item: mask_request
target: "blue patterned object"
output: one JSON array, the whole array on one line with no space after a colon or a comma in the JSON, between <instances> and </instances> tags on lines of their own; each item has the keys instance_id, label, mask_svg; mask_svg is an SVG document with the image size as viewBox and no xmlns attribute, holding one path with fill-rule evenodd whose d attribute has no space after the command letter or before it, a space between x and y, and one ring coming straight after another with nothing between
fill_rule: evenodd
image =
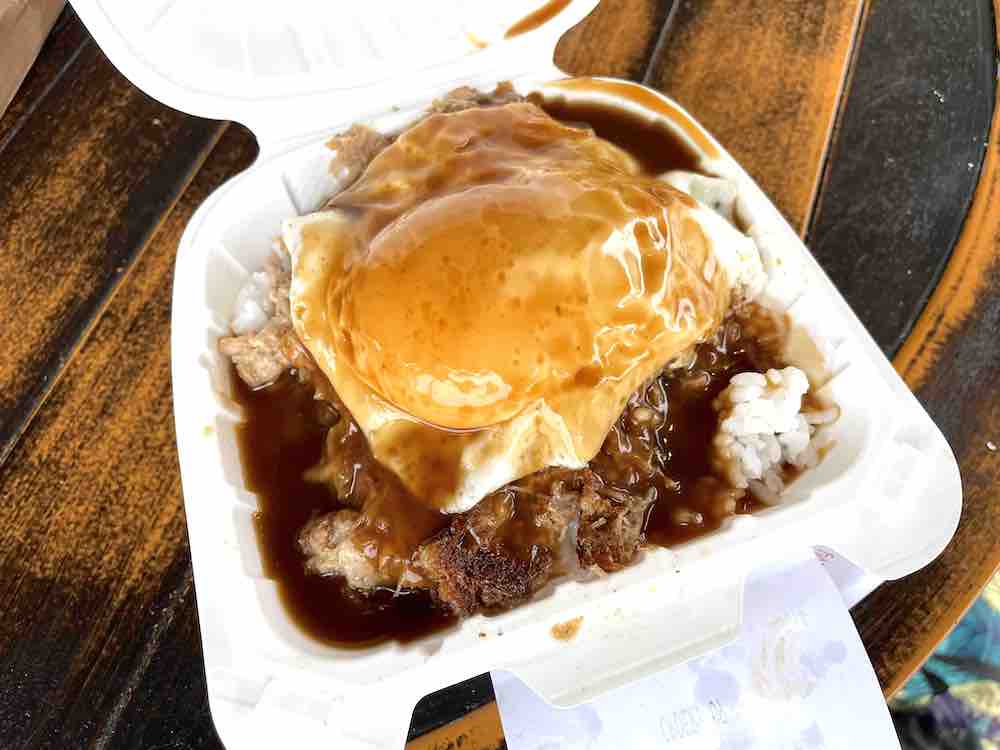
<instances>
[{"instance_id":1,"label":"blue patterned object","mask_svg":"<svg viewBox=\"0 0 1000 750\"><path fill-rule=\"evenodd\" d=\"M989 584L983 595L957 625L919 672L905 686L889 705L903 748L917 750L943 749L1000 750L1000 576Z\"/></svg>"}]
</instances>

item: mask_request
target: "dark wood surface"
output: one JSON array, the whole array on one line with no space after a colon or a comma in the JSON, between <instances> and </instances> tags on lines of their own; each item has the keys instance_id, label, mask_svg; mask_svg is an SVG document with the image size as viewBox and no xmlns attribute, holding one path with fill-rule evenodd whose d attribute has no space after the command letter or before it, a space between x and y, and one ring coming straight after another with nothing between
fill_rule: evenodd
<instances>
[{"instance_id":1,"label":"dark wood surface","mask_svg":"<svg viewBox=\"0 0 1000 750\"><path fill-rule=\"evenodd\" d=\"M114 283L116 290L10 455L0 476L0 559L0 747L153 747L175 741L177 747L217 747L207 707L195 606L173 437L169 361L169 311L174 251L190 213L227 177L247 166L255 155L255 141L241 128L231 127L157 232ZM75 241L85 245L89 235L80 234Z\"/></svg>"},{"instance_id":2,"label":"dark wood surface","mask_svg":"<svg viewBox=\"0 0 1000 750\"><path fill-rule=\"evenodd\" d=\"M198 169L224 127L222 123L190 118L156 103L109 69L104 55L76 21L59 23L35 68L0 126L0 274L8 282L0 285L0 310L21 310L16 324L0 327L0 345L5 361L0 370L0 458L3 462L113 294L120 281ZM128 155L119 154L127 144Z\"/></svg>"},{"instance_id":3,"label":"dark wood surface","mask_svg":"<svg viewBox=\"0 0 1000 750\"><path fill-rule=\"evenodd\" d=\"M897 691L956 622L1000 564L1000 455L986 446L1000 441L1000 345L995 337L1000 316L1000 281L994 265L1000 256L1000 204L996 170L1000 140L991 125L996 103L996 31L992 3L930 3L920 0L874 3L868 16L840 128L810 236L813 251L945 435L959 459L964 488L963 519L951 544L933 564L901 581L887 583L852 611L886 693Z\"/></svg>"},{"instance_id":4,"label":"dark wood surface","mask_svg":"<svg viewBox=\"0 0 1000 750\"><path fill-rule=\"evenodd\" d=\"M193 211L215 187L253 161L255 141L243 128L181 115L149 99L117 74L68 10L0 126L0 305L2 309L0 377L0 747L218 748L208 712L173 438L169 373L169 301L175 245ZM987 137L993 110L994 23L990 2L929 4L918 1L796 0L604 0L599 10L560 42L556 61L571 73L614 75L640 80L678 97L721 138L803 232L888 354L900 349L895 362L949 437L962 464L967 505L956 541L934 566L875 593L853 613L883 684L894 690L954 622L998 564L997 456L986 449L986 440L1000 441L996 331L1000 305L994 268L1000 231L996 138ZM487 747L495 717L488 678L424 699L410 731L440 746L452 740L441 725L485 703L466 747Z\"/></svg>"},{"instance_id":5,"label":"dark wood surface","mask_svg":"<svg viewBox=\"0 0 1000 750\"><path fill-rule=\"evenodd\" d=\"M896 0L874 4L867 17L837 139L833 143L830 166L809 231L810 247L885 352L893 357L911 330L947 262L961 230L978 180L993 111L996 68L993 17L989 3L929 3L924 0Z\"/></svg>"},{"instance_id":6,"label":"dark wood surface","mask_svg":"<svg viewBox=\"0 0 1000 750\"><path fill-rule=\"evenodd\" d=\"M644 82L673 96L701 121L763 187L792 225L804 233L813 205L856 36L863 0L753 0L741 3L728 0L679 0L659 57L652 64Z\"/></svg>"}]
</instances>

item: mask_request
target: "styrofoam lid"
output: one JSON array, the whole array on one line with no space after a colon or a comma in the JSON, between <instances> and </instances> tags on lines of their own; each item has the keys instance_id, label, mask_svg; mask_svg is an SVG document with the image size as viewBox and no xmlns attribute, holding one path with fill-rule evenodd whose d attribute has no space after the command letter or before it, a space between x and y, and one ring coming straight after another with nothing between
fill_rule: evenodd
<instances>
[{"instance_id":1,"label":"styrofoam lid","mask_svg":"<svg viewBox=\"0 0 1000 750\"><path fill-rule=\"evenodd\" d=\"M359 114L358 105L395 93L401 97L421 95L456 78L495 71L506 77L549 69L557 38L596 7L598 0L428 0L413 2L394 0L248 2L244 0L160 0L154 3L131 0L76 0L73 6L114 64L146 93L171 106L196 115L241 121L258 135L298 136L329 126L339 113Z\"/></svg>"}]
</instances>

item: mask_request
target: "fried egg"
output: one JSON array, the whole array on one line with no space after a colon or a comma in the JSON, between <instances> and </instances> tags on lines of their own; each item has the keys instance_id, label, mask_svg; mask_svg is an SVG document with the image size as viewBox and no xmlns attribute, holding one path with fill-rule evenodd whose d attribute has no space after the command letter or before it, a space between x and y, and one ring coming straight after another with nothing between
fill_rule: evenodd
<instances>
[{"instance_id":1,"label":"fried egg","mask_svg":"<svg viewBox=\"0 0 1000 750\"><path fill-rule=\"evenodd\" d=\"M375 458L395 472L417 501L449 513L466 511L488 493L527 474L551 466L581 468L596 454L632 392L682 353L714 332L728 307L748 240L720 217L670 185L642 174L633 157L589 131L559 123L532 104L518 103L429 116L401 134L374 159L355 184L334 198L324 210L284 222L283 238L293 263L290 305L294 329L365 434Z\"/></svg>"}]
</instances>

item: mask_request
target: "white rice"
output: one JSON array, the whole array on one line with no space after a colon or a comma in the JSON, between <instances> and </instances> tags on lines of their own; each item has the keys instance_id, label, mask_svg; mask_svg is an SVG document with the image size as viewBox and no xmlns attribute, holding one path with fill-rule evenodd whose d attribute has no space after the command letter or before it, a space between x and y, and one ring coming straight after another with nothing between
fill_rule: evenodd
<instances>
[{"instance_id":1,"label":"white rice","mask_svg":"<svg viewBox=\"0 0 1000 750\"><path fill-rule=\"evenodd\" d=\"M802 470L814 467L819 461L820 427L837 420L840 411L835 407L812 411L802 411L802 401L809 388L808 378L800 368L790 366L780 370L770 369L766 373L748 372L736 375L714 403L720 420L712 447L712 463L716 473L736 491L748 491L767 504L777 504L785 487L782 468L789 466ZM776 294L765 293L765 287L795 286L790 280L802 275L794 268L788 268L770 252L768 239L752 228L747 234L739 233L742 241L734 252L729 251L729 271L736 290L736 302L756 300L765 304ZM747 220L747 209L735 180L686 172L670 172L663 176L667 182L689 194L734 228Z\"/></svg>"},{"instance_id":2,"label":"white rice","mask_svg":"<svg viewBox=\"0 0 1000 750\"><path fill-rule=\"evenodd\" d=\"M808 378L797 367L786 367L781 370L771 369L765 373L746 372L735 375L714 403L719 416L718 430L712 443L712 465L721 477L735 489L747 489L763 502L773 504L778 503L785 486L781 468L787 465L803 470L815 466L819 458L815 436L819 426L834 421L839 414L836 408L807 412L802 411L803 398L809 390Z\"/></svg>"},{"instance_id":3,"label":"white rice","mask_svg":"<svg viewBox=\"0 0 1000 750\"><path fill-rule=\"evenodd\" d=\"M249 274L237 294L234 312L230 322L233 333L240 336L259 332L275 314L275 296L280 272L290 270L290 258L276 239L273 246L272 252L262 269Z\"/></svg>"},{"instance_id":4,"label":"white rice","mask_svg":"<svg viewBox=\"0 0 1000 750\"><path fill-rule=\"evenodd\" d=\"M275 283L267 269L251 273L237 294L234 314L231 320L231 328L236 335L243 335L259 332L273 315L274 307L270 295Z\"/></svg>"}]
</instances>

